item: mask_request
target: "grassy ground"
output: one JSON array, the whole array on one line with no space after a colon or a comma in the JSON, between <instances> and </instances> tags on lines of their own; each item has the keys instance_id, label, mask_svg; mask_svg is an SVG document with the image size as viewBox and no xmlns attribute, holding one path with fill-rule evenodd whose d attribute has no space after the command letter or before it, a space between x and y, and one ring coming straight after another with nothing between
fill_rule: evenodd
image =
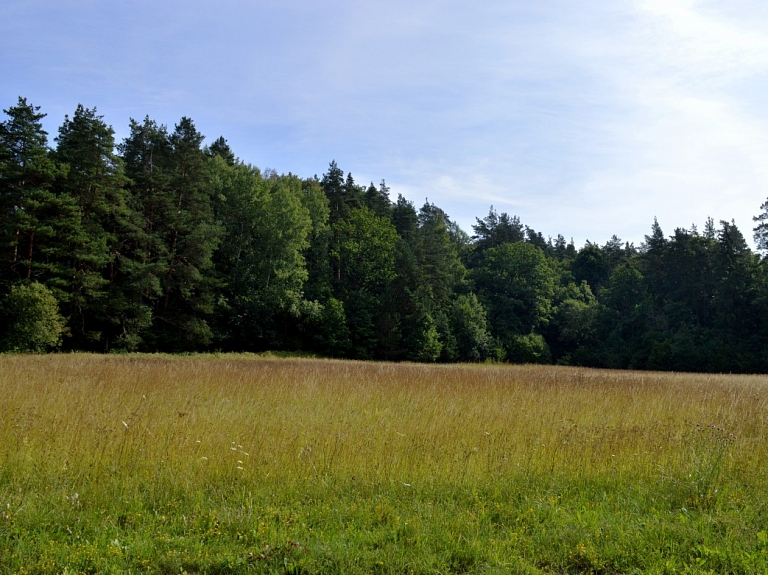
<instances>
[{"instance_id":1,"label":"grassy ground","mask_svg":"<svg viewBox=\"0 0 768 575\"><path fill-rule=\"evenodd\" d=\"M768 573L768 377L666 374L523 366L431 366L229 356L186 357L54 355L0 356L0 573L346 573Z\"/></svg>"}]
</instances>

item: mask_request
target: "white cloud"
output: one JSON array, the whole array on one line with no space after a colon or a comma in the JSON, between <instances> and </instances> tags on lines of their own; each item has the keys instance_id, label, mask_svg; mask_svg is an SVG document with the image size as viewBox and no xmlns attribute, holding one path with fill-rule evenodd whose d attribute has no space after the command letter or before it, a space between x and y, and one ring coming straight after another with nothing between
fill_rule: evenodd
<instances>
[{"instance_id":1,"label":"white cloud","mask_svg":"<svg viewBox=\"0 0 768 575\"><path fill-rule=\"evenodd\" d=\"M687 1L637 2L632 19L616 18L623 25L613 31L600 23L550 41L561 48L559 59L540 63L554 77L524 107L534 120L522 136L511 135L506 143L519 151L524 140L535 150L535 157L515 161L503 168L486 172L490 194L473 191L474 198L487 199L501 194L500 182L522 185L527 194L516 193L505 202L494 201L497 207L520 214L524 221L543 231L599 240L614 233L639 243L656 215L668 234L677 226L702 225L707 216L723 219L735 218L745 235L751 237L752 218L768 191L768 142L764 136L768 126L762 90L754 90L754 82L764 84L768 67L768 34L752 21L724 18L718 8ZM463 189L474 190L484 182L453 167L453 198ZM558 78L565 62L573 67L569 76ZM571 93L558 94L558 88L575 87ZM575 79L580 75L587 80L580 84ZM504 139L490 137L494 145ZM547 173L547 159L553 170Z\"/></svg>"},{"instance_id":2,"label":"white cloud","mask_svg":"<svg viewBox=\"0 0 768 575\"><path fill-rule=\"evenodd\" d=\"M742 90L742 82L764 75L768 69L768 35L741 28L738 23L698 10L695 1L645 1L637 3L644 15L639 22L639 36L655 40L639 46L631 44L622 48L632 55L633 67L606 67L606 72L632 111L617 128L616 140L624 144L609 167L597 169L591 180L584 183L584 193L607 193L606 180L617 190L624 190L622 201L634 204L637 213L656 214L671 227L686 226L695 220L701 224L707 215L726 219L735 218L747 237L751 236L751 216L757 212L768 183L768 144L763 135L768 124L764 107L756 116L750 95Z\"/></svg>"},{"instance_id":3,"label":"white cloud","mask_svg":"<svg viewBox=\"0 0 768 575\"><path fill-rule=\"evenodd\" d=\"M750 0L621 0L614 2L491 0L474 5L458 0L407 2L403 0L331 1L266 0L255 3L226 0L216 3L143 0L124 5L82 0L65 5L49 0L8 0L0 9L0 63L6 73L0 91L6 108L21 93L51 114L51 132L78 102L96 107L124 134L129 116L171 123L188 114L211 139L223 133L239 156L252 163L305 175L322 172L332 158L362 183L386 178L394 194L403 193L420 205L427 196L467 229L493 205L546 234L603 241L615 234L639 243L656 215L666 232L714 217L735 220L749 238L752 218L768 193L768 115L763 97L768 88L768 4Z\"/></svg>"}]
</instances>

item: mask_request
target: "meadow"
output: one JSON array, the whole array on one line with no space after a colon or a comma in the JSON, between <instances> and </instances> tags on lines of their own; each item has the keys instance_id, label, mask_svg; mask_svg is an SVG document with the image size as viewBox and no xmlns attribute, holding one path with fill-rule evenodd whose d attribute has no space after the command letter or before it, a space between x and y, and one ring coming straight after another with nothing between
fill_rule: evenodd
<instances>
[{"instance_id":1,"label":"meadow","mask_svg":"<svg viewBox=\"0 0 768 575\"><path fill-rule=\"evenodd\" d=\"M173 356L0 355L0 574L153 573L434 574L467 573L768 573L768 377L607 371L546 366L393 364L233 355Z\"/></svg>"}]
</instances>

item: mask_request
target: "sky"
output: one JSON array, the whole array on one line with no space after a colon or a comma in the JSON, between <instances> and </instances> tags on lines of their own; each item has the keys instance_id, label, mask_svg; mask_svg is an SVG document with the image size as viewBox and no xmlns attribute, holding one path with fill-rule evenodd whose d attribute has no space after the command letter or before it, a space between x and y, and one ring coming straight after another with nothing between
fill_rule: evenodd
<instances>
[{"instance_id":1,"label":"sky","mask_svg":"<svg viewBox=\"0 0 768 575\"><path fill-rule=\"evenodd\" d=\"M537 0L311 0L131 0L4 0L0 6L0 108L12 107L22 95L48 115L44 123L52 142L62 121L79 104L96 109L115 130L118 141L127 136L129 119L149 118L173 128L182 116L191 117L208 143L223 135L239 159L256 166L307 177L324 174L331 159L363 185L385 179L394 200L400 193L419 207L428 200L441 208L471 236L471 226L493 206L547 236L604 244L613 235L640 246L656 217L666 235L695 224L701 231L707 219L735 221L748 240L768 190L768 4L763 0Z\"/></svg>"}]
</instances>

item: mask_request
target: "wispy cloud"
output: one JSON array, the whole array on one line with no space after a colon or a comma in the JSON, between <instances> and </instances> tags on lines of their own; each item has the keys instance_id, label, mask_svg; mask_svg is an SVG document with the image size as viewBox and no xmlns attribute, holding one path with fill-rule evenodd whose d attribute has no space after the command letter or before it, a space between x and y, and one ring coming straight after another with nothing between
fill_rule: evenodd
<instances>
[{"instance_id":1,"label":"wispy cloud","mask_svg":"<svg viewBox=\"0 0 768 575\"><path fill-rule=\"evenodd\" d=\"M634 5L638 16L628 40L617 45L619 57L613 61L595 55L596 70L602 70L606 85L614 86L613 96L627 112L614 127L612 138L617 144L615 153L608 156L606 166L597 166L590 178L582 182L578 195L605 198L604 207L620 212L609 199L614 192L630 207L635 219L641 214L648 222L654 214L669 228L703 222L708 215L717 218L735 218L747 236L751 235L751 215L756 213L768 183L768 143L763 136L766 126L766 110L755 101L754 82L764 83L768 66L768 35L747 25L744 13L741 20L729 19L711 7L706 10L694 2L645 0Z\"/></svg>"},{"instance_id":2,"label":"wispy cloud","mask_svg":"<svg viewBox=\"0 0 768 575\"><path fill-rule=\"evenodd\" d=\"M747 237L768 188L768 115L764 101L768 81L768 7L751 0L622 0L615 2L490 0L476 5L457 0L384 0L217 2L166 0L107 3L91 0L7 0L0 8L0 64L5 74L0 93L6 107L23 94L49 111L51 131L78 102L99 108L124 136L128 118L149 116L169 124L188 114L209 137L226 136L239 156L255 164L306 175L323 172L332 158L362 182L386 178L395 194L400 192L419 204L426 198L442 207L467 230L492 204L546 234L603 241L615 234L639 244L656 215L666 232L712 217L736 220Z\"/></svg>"}]
</instances>

